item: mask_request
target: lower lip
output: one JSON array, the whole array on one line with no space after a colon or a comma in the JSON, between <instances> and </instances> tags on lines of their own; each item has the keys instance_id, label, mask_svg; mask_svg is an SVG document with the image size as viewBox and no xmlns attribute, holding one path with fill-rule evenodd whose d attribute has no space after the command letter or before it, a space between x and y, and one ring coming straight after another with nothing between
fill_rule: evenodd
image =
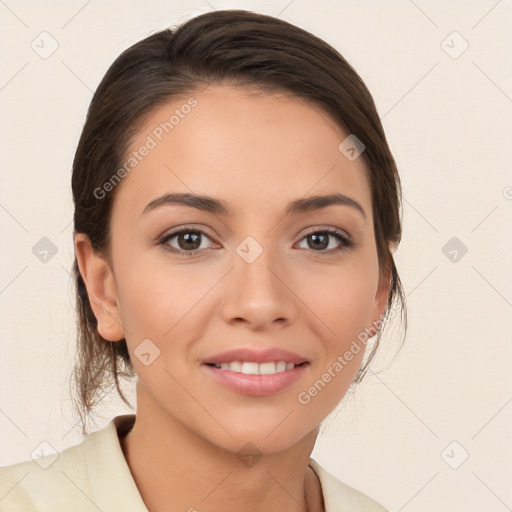
<instances>
[{"instance_id":1,"label":"lower lip","mask_svg":"<svg viewBox=\"0 0 512 512\"><path fill-rule=\"evenodd\" d=\"M222 385L231 390L241 394L255 396L269 396L289 387L299 380L307 369L310 364L304 364L300 366L295 366L292 370L288 370L268 375L250 375L228 370L222 370L212 366L202 365L213 378Z\"/></svg>"}]
</instances>

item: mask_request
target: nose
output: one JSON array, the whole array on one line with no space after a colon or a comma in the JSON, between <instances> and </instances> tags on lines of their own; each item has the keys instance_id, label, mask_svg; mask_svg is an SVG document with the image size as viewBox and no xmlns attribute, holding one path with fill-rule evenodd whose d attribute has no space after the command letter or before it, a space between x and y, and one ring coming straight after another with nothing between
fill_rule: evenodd
<instances>
[{"instance_id":1,"label":"nose","mask_svg":"<svg viewBox=\"0 0 512 512\"><path fill-rule=\"evenodd\" d=\"M299 299L293 291L293 280L289 269L285 270L283 261L272 255L270 250L264 250L256 260L249 263L237 254L234 254L234 266L227 276L228 282L223 305L223 315L226 322L231 324L243 323L253 330L259 330L267 328L283 327L294 322L297 317Z\"/></svg>"}]
</instances>

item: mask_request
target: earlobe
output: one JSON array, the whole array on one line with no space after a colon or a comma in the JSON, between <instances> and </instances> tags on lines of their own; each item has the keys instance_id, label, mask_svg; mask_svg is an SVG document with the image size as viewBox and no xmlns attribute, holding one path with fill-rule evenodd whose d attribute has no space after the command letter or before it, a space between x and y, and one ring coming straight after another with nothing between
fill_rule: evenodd
<instances>
[{"instance_id":1,"label":"earlobe","mask_svg":"<svg viewBox=\"0 0 512 512\"><path fill-rule=\"evenodd\" d=\"M379 270L379 282L374 303L373 326L377 325L380 327L384 318L383 316L386 310L389 298L389 293L393 286L394 258L393 260L398 245L389 242L388 246L390 258L385 274Z\"/></svg>"},{"instance_id":2,"label":"earlobe","mask_svg":"<svg viewBox=\"0 0 512 512\"><path fill-rule=\"evenodd\" d=\"M379 278L379 283L374 302L374 312L372 320L373 324L371 325L379 327L381 325L388 301L389 293L392 283L390 275L384 276L381 275Z\"/></svg>"},{"instance_id":3,"label":"earlobe","mask_svg":"<svg viewBox=\"0 0 512 512\"><path fill-rule=\"evenodd\" d=\"M80 273L86 286L90 303L98 323L98 332L104 338L111 341L119 341L125 337L125 332L120 319L121 319L114 276L111 267L106 259L94 251L87 236L82 233L76 233L74 237L75 252Z\"/></svg>"}]
</instances>

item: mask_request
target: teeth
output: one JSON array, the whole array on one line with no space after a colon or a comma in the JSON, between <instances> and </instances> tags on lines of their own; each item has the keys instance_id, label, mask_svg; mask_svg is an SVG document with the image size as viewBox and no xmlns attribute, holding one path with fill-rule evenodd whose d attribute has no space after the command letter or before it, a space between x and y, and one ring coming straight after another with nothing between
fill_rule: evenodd
<instances>
[{"instance_id":1,"label":"teeth","mask_svg":"<svg viewBox=\"0 0 512 512\"><path fill-rule=\"evenodd\" d=\"M250 362L243 362L241 372L245 374L253 375L255 374L259 374L259 365L258 363Z\"/></svg>"},{"instance_id":2,"label":"teeth","mask_svg":"<svg viewBox=\"0 0 512 512\"><path fill-rule=\"evenodd\" d=\"M281 361L261 363L245 361L233 361L231 362L224 362L220 364L215 364L215 367L222 370L227 370L250 375L268 375L293 369L296 365L291 362Z\"/></svg>"},{"instance_id":3,"label":"teeth","mask_svg":"<svg viewBox=\"0 0 512 512\"><path fill-rule=\"evenodd\" d=\"M230 363L222 363L224 364L228 364L228 368L227 369L237 372L242 372L242 363L239 361L234 361ZM222 369L222 365L221 363L221 367Z\"/></svg>"}]
</instances>

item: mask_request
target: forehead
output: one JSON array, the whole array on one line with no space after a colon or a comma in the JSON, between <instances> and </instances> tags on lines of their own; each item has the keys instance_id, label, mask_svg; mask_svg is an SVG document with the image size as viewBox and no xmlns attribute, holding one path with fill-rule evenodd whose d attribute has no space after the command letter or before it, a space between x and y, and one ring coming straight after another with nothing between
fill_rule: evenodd
<instances>
[{"instance_id":1,"label":"forehead","mask_svg":"<svg viewBox=\"0 0 512 512\"><path fill-rule=\"evenodd\" d=\"M260 208L263 200L268 207L309 195L337 192L353 196L371 213L371 199L366 165L362 157L351 162L338 148L347 135L323 109L305 100L282 93L265 93L258 90L222 85L211 85L202 90L175 99L162 105L149 115L131 143L124 161L133 164L123 181L115 201L119 207L128 204L133 212L140 214L148 202L163 193L180 191L223 198L233 206L234 211L251 207Z\"/></svg>"}]
</instances>

